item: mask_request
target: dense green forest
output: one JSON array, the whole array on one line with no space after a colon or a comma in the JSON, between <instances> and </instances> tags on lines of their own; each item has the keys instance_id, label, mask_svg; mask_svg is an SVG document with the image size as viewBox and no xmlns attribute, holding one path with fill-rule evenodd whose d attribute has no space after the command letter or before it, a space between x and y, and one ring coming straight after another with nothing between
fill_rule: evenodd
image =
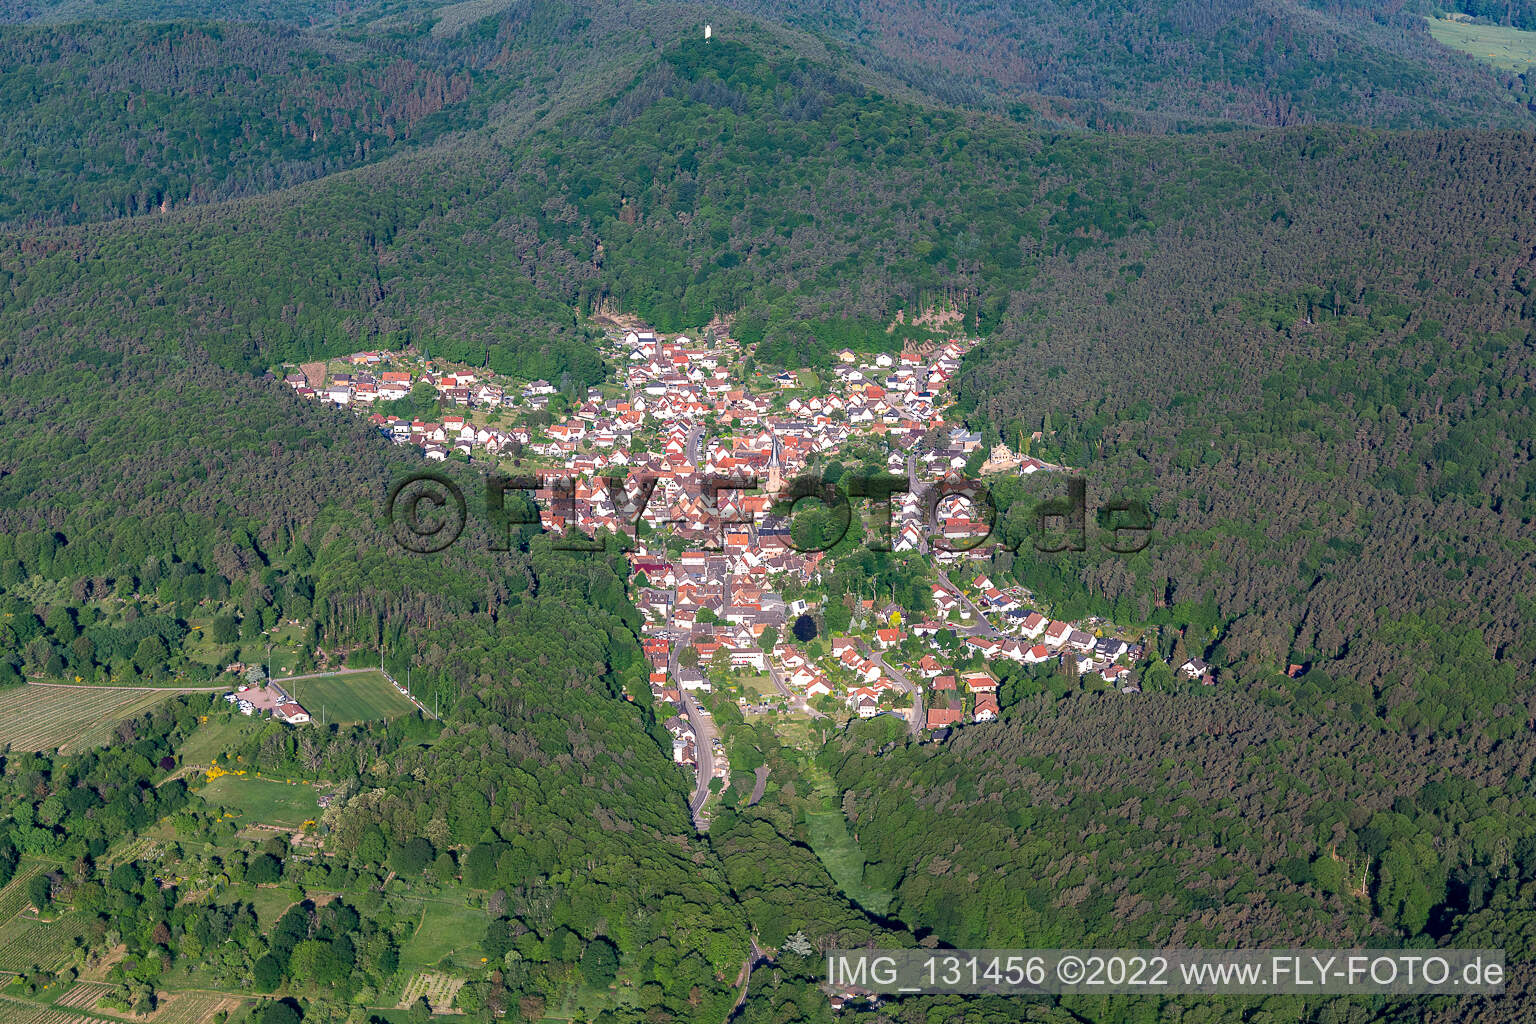
<instances>
[{"instance_id":1,"label":"dense green forest","mask_svg":"<svg viewBox=\"0 0 1536 1024\"><path fill-rule=\"evenodd\" d=\"M299 406L278 386L140 352L97 353L94 364L9 344L4 422L41 414L58 446L41 460L14 447L25 435L6 432L7 578L27 596L54 595L44 607L13 599L5 628L30 638L12 657L85 659L114 655L64 642L73 615L104 593L152 596L173 580L169 595L189 607L233 593L254 621L307 609L329 645L384 649L386 661L412 664L417 686L440 695L452 722L424 749L409 728L295 733L277 724L237 753L272 775L356 779L327 814L327 828L376 867L394 850L422 834L436 837L432 858L452 847L465 862L454 867L471 888L516 890L535 879L567 881L539 892L528 911L508 902L508 928L542 943L559 932L560 957L601 939L631 966L650 962L651 1006L706 1007L729 1003L728 980L747 953L746 929L707 847L688 848L682 777L662 751L646 708L620 699L626 688L649 699L621 577L607 561L582 562L542 549L492 553L483 514L477 540L436 556L402 557L377 521L379 496L410 464L349 414ZM62 763L15 754L3 761L9 796L5 846L77 866L66 890L77 912L98 907L73 887L101 883L100 912L115 914L114 933L138 949L196 957L204 947L181 943L202 926L159 888L95 864L111 841L175 810L179 783L156 787L203 706L174 704L126 731L143 740ZM275 934L244 937L249 964L277 955L272 984L294 985ZM47 397L43 383L82 379L85 364L113 384L106 406L64 387ZM511 999L563 989L563 973L504 979ZM346 1020L348 996L318 992L306 1012ZM373 882L309 873L307 885L365 891ZM380 985L367 972L392 970L358 961L353 985ZM188 842L207 832L216 817L187 826ZM136 661L129 664L152 677L162 666Z\"/></svg>"},{"instance_id":2,"label":"dense green forest","mask_svg":"<svg viewBox=\"0 0 1536 1024\"><path fill-rule=\"evenodd\" d=\"M445 70L407 52L358 55L289 30L247 25L154 25L101 23L0 32L0 96L4 96L5 158L0 173L7 187L0 219L77 220L134 215L285 186L382 156L400 143L425 142L470 114L471 68Z\"/></svg>"},{"instance_id":3,"label":"dense green forest","mask_svg":"<svg viewBox=\"0 0 1536 1024\"><path fill-rule=\"evenodd\" d=\"M382 986L406 928L381 879L468 889L481 950L520 969L485 969L470 997L477 1019L535 1010L616 969L640 990L623 1020L725 1020L754 945L776 951L752 976L739 1021L830 1020L815 959L781 949L798 930L820 943L1482 944L1528 960L1536 857L1530 762L1536 632L1532 394L1536 333L1536 153L1528 127L1517 88L1437 51L1396 16L1366 17L1354 5L1231 7L1174 16L1146 5L1054 5L1027 29L1038 56L998 61L1021 27L948 48L895 28L934 20L927 5L892 3L828 17L755 5L833 40L703 6L536 3L486 10L256 5L249 14L295 24L66 25L76 6L12 7L4 31L0 271L0 686L32 673L156 683L191 672L191 618L229 638L301 618L325 649L379 658L443 700L445 722L253 733L224 753L291 778L347 780L322 824L348 854L327 862L281 847L200 848L222 817L195 786L167 780L188 740L226 709L190 696L132 721L116 746L83 756L3 755L0 874L27 856L62 864L41 903L67 902L151 965L197 962L216 933L234 937L221 969L293 995L304 1015L346 1021L354 995ZM391 483L419 464L346 411L301 401L264 373L287 361L403 344L568 389L603 378L589 315L614 309L678 331L726 314L761 366L821 365L835 347L889 345L894 316L951 304L984 341L957 379L963 417L990 442L1041 433L1036 452L1082 470L1096 496L1135 495L1155 511L1154 543L1138 555L995 553L987 570L1061 610L1147 626L1160 657L1203 656L1220 671L1220 692L1190 693L1154 672L1136 701L1091 695L1067 678L1007 674L1003 723L920 746L876 723L829 740L814 757L759 736L732 763L772 767L768 798L748 807L734 782L709 836L696 836L654 713L618 554L575 559L532 537L498 553L478 507L465 542L434 556L404 556L390 543L379 506ZM1532 975L1521 963L1504 1004L901 1000L870 1016L891 1021L1519 1021ZM172 866L339 893L261 928L239 902L210 911L105 858L111 841L167 814L187 832ZM805 815L841 808L864 850L863 884L893 894L887 915L873 918L840 891L810 847ZM923 576L869 559L823 582L853 590L861 568L917 595ZM1088 47L1111 31L1125 50L1068 90ZM1020 529L1027 487L998 482L1005 530ZM1223 128L1224 132L1100 134L1070 126ZM1335 119L1432 131L1308 124ZM191 4L165 16L228 15Z\"/></svg>"},{"instance_id":4,"label":"dense green forest","mask_svg":"<svg viewBox=\"0 0 1536 1024\"><path fill-rule=\"evenodd\" d=\"M1510 691L1459 682L1486 676L1478 663L1438 655L1472 629L1498 662L1530 666L1530 552L1518 539L1536 490L1530 459L1531 149L1522 135L1378 136L1327 130L1098 145L1090 136L1029 133L1005 123L895 103L803 60L775 59L734 43L679 45L605 104L568 124L355 172L298 193L39 243L15 235L5 315L66 340L121 319L135 331L189 339L237 371L401 337L501 369L581 384L602 374L578 314L603 303L634 310L664 329L683 329L730 310L762 362L790 362L847 340L850 321L876 337L894 312L943 295L966 305L972 327L991 338L960 378L961 406L974 423L1007 440L1048 425L1058 458L1089 470L1103 492L1140 491L1165 525L1143 555L1024 561L1012 569L1037 586L1065 577L1071 598L1106 614L1186 630L1194 621L1169 610L1215 602L1217 616L1185 645L1258 679L1291 663L1338 663L1337 672L1373 686L1423 676L1436 698L1395 713L1405 725L1459 723L1490 707L1486 728L1507 735ZM1501 233L1485 237L1475 225L1495 216ZM186 275L188 251L200 254L196 281ZM1404 692L1379 694L1386 715Z\"/></svg>"},{"instance_id":5,"label":"dense green forest","mask_svg":"<svg viewBox=\"0 0 1536 1024\"><path fill-rule=\"evenodd\" d=\"M1500 76L1434 43L1422 21L1432 5L1413 1L1388 5L1351 0L1321 3L1230 0L1182 6L1139 0L1018 4L997 1L957 5L936 0L879 3L731 0L731 6L816 29L844 43L860 62L955 104L984 106L1066 119L1102 130L1203 130L1232 122L1273 127L1338 120L1397 128L1431 128L1473 124L1490 127L1530 127L1536 95L1530 75ZM1498 8L1495 21L1506 23L1506 3L1468 3L1463 8ZM1530 14L1529 4L1508 5L1517 25Z\"/></svg>"},{"instance_id":6,"label":"dense green forest","mask_svg":"<svg viewBox=\"0 0 1536 1024\"><path fill-rule=\"evenodd\" d=\"M1536 31L1536 5L1529 0L1506 0L1502 4L1492 0L1457 0L1446 7L1496 25L1504 25L1528 31Z\"/></svg>"}]
</instances>

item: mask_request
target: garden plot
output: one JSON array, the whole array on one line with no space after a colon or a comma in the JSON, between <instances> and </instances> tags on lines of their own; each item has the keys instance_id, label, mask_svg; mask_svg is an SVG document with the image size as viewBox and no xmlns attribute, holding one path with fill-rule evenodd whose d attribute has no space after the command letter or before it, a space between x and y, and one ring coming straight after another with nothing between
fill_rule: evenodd
<instances>
[{"instance_id":1,"label":"garden plot","mask_svg":"<svg viewBox=\"0 0 1536 1024\"><path fill-rule=\"evenodd\" d=\"M461 1014L462 1010L453 1009L453 1001L465 983L464 979L437 972L422 972L413 976L406 986L398 1008L407 1009L420 998L425 997L433 1014Z\"/></svg>"}]
</instances>

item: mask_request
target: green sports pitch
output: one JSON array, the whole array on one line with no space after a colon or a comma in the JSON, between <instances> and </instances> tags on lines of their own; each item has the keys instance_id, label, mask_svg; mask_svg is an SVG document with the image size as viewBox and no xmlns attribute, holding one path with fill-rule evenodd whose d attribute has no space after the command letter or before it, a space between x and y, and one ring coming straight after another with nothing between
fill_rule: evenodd
<instances>
[{"instance_id":1,"label":"green sports pitch","mask_svg":"<svg viewBox=\"0 0 1536 1024\"><path fill-rule=\"evenodd\" d=\"M364 670L289 680L277 679L278 683L309 712L313 721L341 724L382 720L413 713L417 708L410 700L398 692L390 681L379 671Z\"/></svg>"}]
</instances>

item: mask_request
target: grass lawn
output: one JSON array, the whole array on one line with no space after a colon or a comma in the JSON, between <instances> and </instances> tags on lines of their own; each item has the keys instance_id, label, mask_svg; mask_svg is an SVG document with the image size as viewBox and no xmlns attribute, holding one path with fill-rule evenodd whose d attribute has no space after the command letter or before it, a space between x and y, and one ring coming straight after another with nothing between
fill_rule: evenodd
<instances>
[{"instance_id":1,"label":"grass lawn","mask_svg":"<svg viewBox=\"0 0 1536 1024\"><path fill-rule=\"evenodd\" d=\"M1432 36L1444 45L1462 52L1502 70L1524 71L1536 64L1536 33L1508 27L1469 24L1445 19L1429 18L1427 23Z\"/></svg>"},{"instance_id":2,"label":"grass lawn","mask_svg":"<svg viewBox=\"0 0 1536 1024\"><path fill-rule=\"evenodd\" d=\"M286 886L255 886L247 884L231 888L241 890L240 897L241 901L249 901L254 908L262 929L271 928L292 904L292 894Z\"/></svg>"},{"instance_id":3,"label":"grass lawn","mask_svg":"<svg viewBox=\"0 0 1536 1024\"><path fill-rule=\"evenodd\" d=\"M270 670L273 676L280 679L285 676L295 674L304 647L305 627L301 624L290 624L285 621L274 627L267 639L274 644L271 650ZM265 643L262 642L259 656L265 657Z\"/></svg>"},{"instance_id":4,"label":"grass lawn","mask_svg":"<svg viewBox=\"0 0 1536 1024\"><path fill-rule=\"evenodd\" d=\"M277 680L309 712L314 720L335 723L347 723L382 720L414 712L416 706L397 691L380 671L362 671L289 681Z\"/></svg>"},{"instance_id":5,"label":"grass lawn","mask_svg":"<svg viewBox=\"0 0 1536 1024\"><path fill-rule=\"evenodd\" d=\"M852 899L871 912L882 915L887 911L892 898L892 892L865 887L862 880L865 859L859 846L847 829L847 824L841 809L806 813L810 844L842 891Z\"/></svg>"},{"instance_id":6,"label":"grass lawn","mask_svg":"<svg viewBox=\"0 0 1536 1024\"><path fill-rule=\"evenodd\" d=\"M204 607L188 621L192 631L186 646L190 658L197 663L220 668L237 661L247 664L261 664L267 662L269 641L271 673L277 677L293 673L301 657L306 628L301 624L280 623L265 636L226 643L214 643L209 632L214 619L223 609Z\"/></svg>"},{"instance_id":7,"label":"grass lawn","mask_svg":"<svg viewBox=\"0 0 1536 1024\"><path fill-rule=\"evenodd\" d=\"M285 884L258 886L248 882L232 884L213 901L220 906L231 906L244 903L251 904L257 916L259 925L263 930L270 929L294 902L292 888ZM160 983L166 987L203 987L199 969L206 965L196 961L181 964L177 961L183 969L176 986L172 984L169 976L163 975ZM320 891L306 890L307 897L318 900L321 895Z\"/></svg>"},{"instance_id":8,"label":"grass lawn","mask_svg":"<svg viewBox=\"0 0 1536 1024\"><path fill-rule=\"evenodd\" d=\"M484 910L455 902L427 900L407 900L401 910L405 913L415 912L418 925L402 945L400 959L402 970L433 968L445 957L452 955L473 967L479 967L479 946L488 918Z\"/></svg>"},{"instance_id":9,"label":"grass lawn","mask_svg":"<svg viewBox=\"0 0 1536 1024\"><path fill-rule=\"evenodd\" d=\"M197 792L210 804L224 807L236 813L241 825L264 824L297 829L307 820L318 820L320 812L313 787L245 776L225 775L210 782Z\"/></svg>"},{"instance_id":10,"label":"grass lawn","mask_svg":"<svg viewBox=\"0 0 1536 1024\"><path fill-rule=\"evenodd\" d=\"M230 662L237 645L215 643L208 632L214 615L210 614L200 614L189 619L189 625L192 631L184 646L191 660L200 664L221 668Z\"/></svg>"},{"instance_id":11,"label":"grass lawn","mask_svg":"<svg viewBox=\"0 0 1536 1024\"><path fill-rule=\"evenodd\" d=\"M777 695L778 692L767 673L739 676L733 676L732 681L741 687L743 693L751 699L765 695Z\"/></svg>"},{"instance_id":12,"label":"grass lawn","mask_svg":"<svg viewBox=\"0 0 1536 1024\"><path fill-rule=\"evenodd\" d=\"M179 753L184 764L208 765L241 745L246 739L259 732L270 723L266 719L248 718L240 715L226 716L210 714L209 721L200 725L181 746Z\"/></svg>"}]
</instances>

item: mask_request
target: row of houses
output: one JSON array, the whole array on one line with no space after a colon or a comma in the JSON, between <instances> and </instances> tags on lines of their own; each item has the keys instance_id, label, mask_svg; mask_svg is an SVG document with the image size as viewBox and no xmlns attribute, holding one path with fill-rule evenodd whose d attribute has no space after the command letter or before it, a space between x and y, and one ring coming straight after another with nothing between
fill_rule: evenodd
<instances>
[{"instance_id":1,"label":"row of houses","mask_svg":"<svg viewBox=\"0 0 1536 1024\"><path fill-rule=\"evenodd\" d=\"M302 395L346 406L404 399L419 385L430 387L440 400L468 407L494 408L524 405L530 408L542 408L558 390L542 379L509 389L494 378L472 370L437 371L427 363L417 369L373 370L369 368L332 373L325 380L310 380L311 373L302 367L286 375L284 382ZM349 362L352 366L376 367L382 364L406 364L402 355L386 352L354 353Z\"/></svg>"}]
</instances>

